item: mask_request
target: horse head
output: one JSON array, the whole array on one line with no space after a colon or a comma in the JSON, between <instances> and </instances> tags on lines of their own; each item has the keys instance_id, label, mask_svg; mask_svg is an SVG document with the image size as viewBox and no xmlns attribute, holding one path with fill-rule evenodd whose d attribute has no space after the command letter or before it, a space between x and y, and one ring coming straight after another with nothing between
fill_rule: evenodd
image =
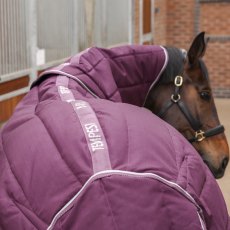
<instances>
[{"instance_id":1,"label":"horse head","mask_svg":"<svg viewBox=\"0 0 230 230\"><path fill-rule=\"evenodd\" d=\"M229 160L229 149L226 137L224 134L224 127L220 124L213 97L206 65L202 59L205 53L207 45L207 39L205 39L205 33L203 32L196 36L191 45L188 52L182 49L166 47L166 50L168 54L168 63L158 82L150 91L148 95L144 106L173 126L187 138L198 152L213 174L216 178L220 178L223 176Z\"/></svg>"}]
</instances>

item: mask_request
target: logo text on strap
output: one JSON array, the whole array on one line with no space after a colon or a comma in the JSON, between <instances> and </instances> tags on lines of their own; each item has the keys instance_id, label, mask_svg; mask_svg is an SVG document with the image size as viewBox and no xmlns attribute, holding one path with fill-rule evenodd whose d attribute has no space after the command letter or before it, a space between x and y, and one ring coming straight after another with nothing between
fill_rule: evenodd
<instances>
[{"instance_id":1,"label":"logo text on strap","mask_svg":"<svg viewBox=\"0 0 230 230\"><path fill-rule=\"evenodd\" d=\"M90 142L91 147L93 152L97 150L101 150L105 149L103 141L101 136L100 131L95 123L87 123L89 124L85 124L85 128Z\"/></svg>"}]
</instances>

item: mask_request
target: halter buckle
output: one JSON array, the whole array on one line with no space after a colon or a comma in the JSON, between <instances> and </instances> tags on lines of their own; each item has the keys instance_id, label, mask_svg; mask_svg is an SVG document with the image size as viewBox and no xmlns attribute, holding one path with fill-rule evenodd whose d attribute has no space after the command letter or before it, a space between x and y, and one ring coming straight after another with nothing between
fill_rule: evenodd
<instances>
[{"instance_id":1,"label":"halter buckle","mask_svg":"<svg viewBox=\"0 0 230 230\"><path fill-rule=\"evenodd\" d=\"M196 141L200 142L206 138L204 134L205 134L205 132L201 130L199 130L195 132L195 135Z\"/></svg>"},{"instance_id":2,"label":"halter buckle","mask_svg":"<svg viewBox=\"0 0 230 230\"><path fill-rule=\"evenodd\" d=\"M174 82L175 85L179 87L182 86L183 82L183 77L181 76L176 76Z\"/></svg>"},{"instance_id":3,"label":"halter buckle","mask_svg":"<svg viewBox=\"0 0 230 230\"><path fill-rule=\"evenodd\" d=\"M175 94L177 95L172 94L171 96L171 100L175 103L177 103L181 98L180 94Z\"/></svg>"}]
</instances>

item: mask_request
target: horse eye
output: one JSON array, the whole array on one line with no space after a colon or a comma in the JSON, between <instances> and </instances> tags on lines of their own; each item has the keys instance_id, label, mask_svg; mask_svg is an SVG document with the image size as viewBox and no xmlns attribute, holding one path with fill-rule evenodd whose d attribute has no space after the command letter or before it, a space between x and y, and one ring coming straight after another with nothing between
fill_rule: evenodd
<instances>
[{"instance_id":1,"label":"horse eye","mask_svg":"<svg viewBox=\"0 0 230 230\"><path fill-rule=\"evenodd\" d=\"M200 93L200 97L205 100L208 101L211 99L211 95L209 91L203 91Z\"/></svg>"}]
</instances>

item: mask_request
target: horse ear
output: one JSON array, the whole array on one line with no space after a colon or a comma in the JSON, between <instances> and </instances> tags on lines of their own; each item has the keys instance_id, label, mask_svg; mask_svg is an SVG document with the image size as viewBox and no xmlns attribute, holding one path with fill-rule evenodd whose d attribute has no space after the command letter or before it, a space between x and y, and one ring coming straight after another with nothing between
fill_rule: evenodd
<instances>
[{"instance_id":1,"label":"horse ear","mask_svg":"<svg viewBox=\"0 0 230 230\"><path fill-rule=\"evenodd\" d=\"M191 47L189 48L188 55L189 64L193 65L193 64L197 63L198 59L203 57L205 53L207 44L207 41L205 39L205 32L202 32L198 34L193 41Z\"/></svg>"}]
</instances>

